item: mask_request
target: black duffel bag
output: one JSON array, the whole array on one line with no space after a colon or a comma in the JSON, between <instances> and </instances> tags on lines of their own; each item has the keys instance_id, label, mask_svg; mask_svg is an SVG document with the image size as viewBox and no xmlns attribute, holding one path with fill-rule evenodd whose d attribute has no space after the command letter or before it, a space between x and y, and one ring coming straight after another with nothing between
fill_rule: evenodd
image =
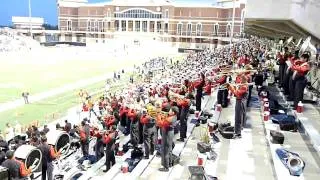
<instances>
[{"instance_id":1,"label":"black duffel bag","mask_svg":"<svg viewBox=\"0 0 320 180\"><path fill-rule=\"evenodd\" d=\"M198 142L197 145L197 149L200 153L204 153L212 151L211 150L211 145L203 142Z\"/></svg>"},{"instance_id":2,"label":"black duffel bag","mask_svg":"<svg viewBox=\"0 0 320 180\"><path fill-rule=\"evenodd\" d=\"M223 137L227 139L232 139L234 134L234 127L233 125L232 127L230 122L227 123L219 124L219 128L218 126L219 131L222 136Z\"/></svg>"},{"instance_id":3,"label":"black duffel bag","mask_svg":"<svg viewBox=\"0 0 320 180\"><path fill-rule=\"evenodd\" d=\"M270 133L271 138L271 142L274 144L283 144L284 142L284 137L283 133L279 132L280 131L271 130Z\"/></svg>"},{"instance_id":4,"label":"black duffel bag","mask_svg":"<svg viewBox=\"0 0 320 180\"><path fill-rule=\"evenodd\" d=\"M142 148L134 148L131 152L131 159L139 159L140 158L141 159L142 158L144 153L143 152Z\"/></svg>"},{"instance_id":5,"label":"black duffel bag","mask_svg":"<svg viewBox=\"0 0 320 180\"><path fill-rule=\"evenodd\" d=\"M280 130L287 131L297 131L297 125L295 117L291 115L288 115L287 117L281 120L279 120L279 122Z\"/></svg>"}]
</instances>

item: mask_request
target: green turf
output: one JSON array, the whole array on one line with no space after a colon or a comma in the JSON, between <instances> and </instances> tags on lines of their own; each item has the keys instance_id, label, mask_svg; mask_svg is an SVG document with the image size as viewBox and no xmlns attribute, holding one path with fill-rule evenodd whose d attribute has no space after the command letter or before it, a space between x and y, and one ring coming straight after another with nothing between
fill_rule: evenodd
<instances>
[{"instance_id":1,"label":"green turf","mask_svg":"<svg viewBox=\"0 0 320 180\"><path fill-rule=\"evenodd\" d=\"M7 62L0 66L0 103L2 103L19 98L21 98L21 94L24 90L28 90L30 94L34 94L42 92L65 85L66 84L73 83L82 79L90 78L95 77L102 75L118 70L122 67L129 67L142 61L138 59L135 60L117 61L111 59L109 60L94 60L93 62L87 61L83 61L71 60L64 62L61 61L53 64L36 64L34 61L29 64L11 62Z\"/></svg>"},{"instance_id":2,"label":"green turf","mask_svg":"<svg viewBox=\"0 0 320 180\"><path fill-rule=\"evenodd\" d=\"M35 121L39 121L42 125L45 121L50 122L66 115L68 109L80 104L79 103L79 99L76 91L69 91L62 94L45 99L37 102L22 106L12 110L7 111L0 113L0 117L1 121L0 125L0 129L4 129L6 123L9 122L14 125L17 120L20 124L27 125ZM100 82L89 86L86 90L91 94L92 93L96 94L96 92L102 92L98 94L102 94L103 89L104 85L104 82ZM113 87L113 91L125 87L124 83L120 83L120 84Z\"/></svg>"}]
</instances>

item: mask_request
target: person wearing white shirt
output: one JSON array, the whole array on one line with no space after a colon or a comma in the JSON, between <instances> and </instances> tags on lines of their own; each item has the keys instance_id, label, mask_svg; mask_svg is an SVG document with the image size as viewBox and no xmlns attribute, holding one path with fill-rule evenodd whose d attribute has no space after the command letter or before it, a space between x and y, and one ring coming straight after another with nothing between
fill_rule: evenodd
<instances>
[{"instance_id":1,"label":"person wearing white shirt","mask_svg":"<svg viewBox=\"0 0 320 180\"><path fill-rule=\"evenodd\" d=\"M5 138L7 142L13 139L14 137L14 128L12 127L11 126L8 122L6 125L5 134Z\"/></svg>"}]
</instances>

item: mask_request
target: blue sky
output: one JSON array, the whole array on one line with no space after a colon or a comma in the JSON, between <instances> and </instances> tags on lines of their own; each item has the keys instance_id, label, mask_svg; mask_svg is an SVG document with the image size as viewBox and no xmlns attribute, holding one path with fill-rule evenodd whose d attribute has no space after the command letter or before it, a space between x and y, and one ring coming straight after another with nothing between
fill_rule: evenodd
<instances>
[{"instance_id":1,"label":"blue sky","mask_svg":"<svg viewBox=\"0 0 320 180\"><path fill-rule=\"evenodd\" d=\"M28 0L1 0L0 11L0 25L11 25L11 17L14 16L28 16ZM47 23L54 25L58 24L57 23L57 13L56 0L31 0L32 8L32 16L37 17L43 17ZM89 0L89 2L102 2L109 1L111 0ZM184 0L182 1L189 2L197 2L200 0ZM203 3L203 1L210 2L214 2L214 0L201 0ZM183 0L178 0L181 1Z\"/></svg>"}]
</instances>

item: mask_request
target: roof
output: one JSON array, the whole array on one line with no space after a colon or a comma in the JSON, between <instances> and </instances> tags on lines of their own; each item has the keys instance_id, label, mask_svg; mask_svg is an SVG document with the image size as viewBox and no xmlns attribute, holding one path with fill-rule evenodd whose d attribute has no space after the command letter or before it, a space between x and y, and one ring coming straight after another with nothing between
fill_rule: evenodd
<instances>
[{"instance_id":1,"label":"roof","mask_svg":"<svg viewBox=\"0 0 320 180\"><path fill-rule=\"evenodd\" d=\"M21 23L30 23L30 21L29 17L23 17L13 16L12 19L12 23L16 24ZM44 18L36 17L31 17L31 23L34 24L43 24L44 22Z\"/></svg>"},{"instance_id":2,"label":"roof","mask_svg":"<svg viewBox=\"0 0 320 180\"><path fill-rule=\"evenodd\" d=\"M216 1L208 0L196 0L192 1L178 0L106 0L105 2L93 3L88 3L87 0L59 0L59 6L72 7L84 7L82 6L89 7L99 7L108 5L119 6L169 6L171 5L175 7L199 7L226 8L232 8L233 6L232 0L227 3L223 5L218 5L214 2ZM240 3L238 0L236 3L236 7L240 7ZM239 1L243 1L245 0L241 0Z\"/></svg>"}]
</instances>

